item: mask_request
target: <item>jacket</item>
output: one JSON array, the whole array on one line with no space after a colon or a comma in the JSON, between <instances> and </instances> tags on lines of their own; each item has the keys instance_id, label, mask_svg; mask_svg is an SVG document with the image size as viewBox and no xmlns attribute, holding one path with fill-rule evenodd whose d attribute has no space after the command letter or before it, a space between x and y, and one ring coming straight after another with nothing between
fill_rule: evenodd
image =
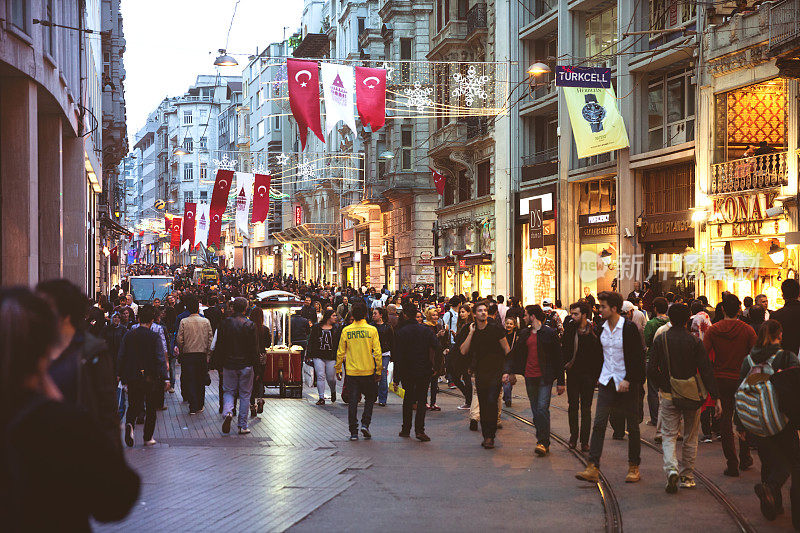
<instances>
[{"instance_id":1,"label":"jacket","mask_svg":"<svg viewBox=\"0 0 800 533\"><path fill-rule=\"evenodd\" d=\"M676 379L688 379L699 373L704 386L712 398L716 400L719 396L712 366L705 349L701 341L684 328L672 328L656 338L650 351L647 369L647 378L658 390L671 394L670 376Z\"/></svg>"},{"instance_id":2,"label":"jacket","mask_svg":"<svg viewBox=\"0 0 800 533\"><path fill-rule=\"evenodd\" d=\"M644 327L644 333L643 331L645 345L647 348L649 350L653 344L654 337L657 330L662 326L670 321L668 317L659 317L657 316L647 321Z\"/></svg>"},{"instance_id":3,"label":"jacket","mask_svg":"<svg viewBox=\"0 0 800 533\"><path fill-rule=\"evenodd\" d=\"M115 354L110 353L105 342L86 332L78 331L64 353L50 365L49 373L54 382L64 395L64 401L78 406L86 410L117 449L121 450L118 408L116 392L116 372L114 362ZM72 394L67 393L72 390Z\"/></svg>"},{"instance_id":4,"label":"jacket","mask_svg":"<svg viewBox=\"0 0 800 533\"><path fill-rule=\"evenodd\" d=\"M220 324L217 334L217 341L215 347L215 358L218 368L237 370L254 366L258 360L258 339L255 324L241 314L223 320Z\"/></svg>"},{"instance_id":5,"label":"jacket","mask_svg":"<svg viewBox=\"0 0 800 533\"><path fill-rule=\"evenodd\" d=\"M396 332L404 341L397 344L393 352L393 357L400 380L413 380L430 379L434 373L434 367L431 355L433 354L433 359L440 359L441 349L439 341L431 328L414 322L405 325Z\"/></svg>"},{"instance_id":6,"label":"jacket","mask_svg":"<svg viewBox=\"0 0 800 533\"><path fill-rule=\"evenodd\" d=\"M375 326L378 332L379 339L382 353L391 353L393 349L394 345L394 332L391 326L387 324L383 323Z\"/></svg>"},{"instance_id":7,"label":"jacket","mask_svg":"<svg viewBox=\"0 0 800 533\"><path fill-rule=\"evenodd\" d=\"M346 373L351 376L359 376L380 375L382 371L382 353L377 329L369 324L364 320L359 320L343 328L338 346L335 370L338 373L342 371L342 364L346 361L347 368Z\"/></svg>"},{"instance_id":8,"label":"jacket","mask_svg":"<svg viewBox=\"0 0 800 533\"><path fill-rule=\"evenodd\" d=\"M109 354L112 354L111 358L113 362L114 370L114 376L118 376L116 369L116 354L118 354L122 339L128 330L123 325L115 326L112 324L108 324L103 331L103 338L107 345Z\"/></svg>"},{"instance_id":9,"label":"jacket","mask_svg":"<svg viewBox=\"0 0 800 533\"><path fill-rule=\"evenodd\" d=\"M206 354L210 353L210 349L213 333L210 321L206 318L202 317L198 314L192 314L181 321L178 328L177 339L177 345L182 353L201 353Z\"/></svg>"},{"instance_id":10,"label":"jacket","mask_svg":"<svg viewBox=\"0 0 800 533\"><path fill-rule=\"evenodd\" d=\"M556 331L550 327L543 325L535 333L532 327L528 327L522 330L505 364L505 373L524 375L526 368L528 356L527 341L534 332L537 336L537 350L539 366L542 370L542 380L549 382L556 380L558 385L564 385L564 368L561 354L560 343Z\"/></svg>"},{"instance_id":11,"label":"jacket","mask_svg":"<svg viewBox=\"0 0 800 533\"><path fill-rule=\"evenodd\" d=\"M590 330L589 334L578 334L578 326L572 321L566 328L561 344L561 354L562 360L565 365L573 359L573 353L575 353L575 360L571 368L566 370L568 375L578 374L592 376L595 381L599 378L603 363L603 352L599 337L595 333L591 324L587 324ZM577 352L575 352L575 335L578 335L578 347Z\"/></svg>"},{"instance_id":12,"label":"jacket","mask_svg":"<svg viewBox=\"0 0 800 533\"><path fill-rule=\"evenodd\" d=\"M626 374L624 379L632 384L640 384L644 383L646 375L645 358L644 349L638 327L632 321L619 318L624 321L623 326L623 352ZM600 331L602 336L602 325Z\"/></svg>"},{"instance_id":13,"label":"jacket","mask_svg":"<svg viewBox=\"0 0 800 533\"><path fill-rule=\"evenodd\" d=\"M300 315L305 318L313 324L311 325L318 323L318 318L316 310L313 306L308 306L304 305L300 311Z\"/></svg>"},{"instance_id":14,"label":"jacket","mask_svg":"<svg viewBox=\"0 0 800 533\"><path fill-rule=\"evenodd\" d=\"M308 319L307 319L299 314L295 314L290 317L291 324L291 344L295 344L305 348L308 342L311 328Z\"/></svg>"},{"instance_id":15,"label":"jacket","mask_svg":"<svg viewBox=\"0 0 800 533\"><path fill-rule=\"evenodd\" d=\"M770 318L779 321L783 328L783 333L782 344L784 348L796 354L800 351L800 321L800 301L787 301L785 305L780 309L771 313Z\"/></svg>"},{"instance_id":16,"label":"jacket","mask_svg":"<svg viewBox=\"0 0 800 533\"><path fill-rule=\"evenodd\" d=\"M119 376L123 384L144 380L155 382L168 379L165 355L159 334L145 327L138 327L129 331L123 339L119 354L118 362Z\"/></svg>"},{"instance_id":17,"label":"jacket","mask_svg":"<svg viewBox=\"0 0 800 533\"><path fill-rule=\"evenodd\" d=\"M750 326L739 320L722 320L713 324L707 331L704 337L703 342L706 352L714 351L714 358L713 365L715 377L719 379L737 380L739 378L742 362L754 346L756 341L756 334Z\"/></svg>"},{"instance_id":18,"label":"jacket","mask_svg":"<svg viewBox=\"0 0 800 533\"><path fill-rule=\"evenodd\" d=\"M330 330L331 334L331 341L329 346L322 343L322 327L321 323L316 323L311 327L310 336L308 340L307 355L308 357L331 361L336 359L336 351L338 346L341 330L335 326Z\"/></svg>"}]
</instances>

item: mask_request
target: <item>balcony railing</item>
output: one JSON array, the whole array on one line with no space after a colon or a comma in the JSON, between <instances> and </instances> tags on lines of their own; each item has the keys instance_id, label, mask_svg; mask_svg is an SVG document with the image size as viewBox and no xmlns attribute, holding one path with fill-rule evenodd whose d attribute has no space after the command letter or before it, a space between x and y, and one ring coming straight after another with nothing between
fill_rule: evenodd
<instances>
[{"instance_id":1,"label":"balcony railing","mask_svg":"<svg viewBox=\"0 0 800 533\"><path fill-rule=\"evenodd\" d=\"M768 154L739 159L711 165L711 180L709 190L711 194L718 194L784 186L788 184L788 177L787 166L788 152L777 152Z\"/></svg>"},{"instance_id":2,"label":"balcony railing","mask_svg":"<svg viewBox=\"0 0 800 533\"><path fill-rule=\"evenodd\" d=\"M522 9L522 27L526 26L536 20L553 10L557 5L557 0L535 0L533 3L533 9L525 8Z\"/></svg>"},{"instance_id":3,"label":"balcony railing","mask_svg":"<svg viewBox=\"0 0 800 533\"><path fill-rule=\"evenodd\" d=\"M467 128L466 133L467 139L470 140L480 136L484 136L488 134L488 119L481 117L470 117L465 119Z\"/></svg>"},{"instance_id":4,"label":"balcony railing","mask_svg":"<svg viewBox=\"0 0 800 533\"><path fill-rule=\"evenodd\" d=\"M769 49L771 50L780 45L795 38L800 37L800 0L784 0L771 6L769 12Z\"/></svg>"},{"instance_id":5,"label":"balcony railing","mask_svg":"<svg viewBox=\"0 0 800 533\"><path fill-rule=\"evenodd\" d=\"M469 35L478 30L484 30L488 28L487 19L487 7L485 3L477 3L467 13L467 34Z\"/></svg>"},{"instance_id":6,"label":"balcony railing","mask_svg":"<svg viewBox=\"0 0 800 533\"><path fill-rule=\"evenodd\" d=\"M558 174L558 147L555 147L539 151L531 155L522 157L522 182L540 179Z\"/></svg>"},{"instance_id":7,"label":"balcony railing","mask_svg":"<svg viewBox=\"0 0 800 533\"><path fill-rule=\"evenodd\" d=\"M539 151L530 155L522 157L523 166L527 166L546 162L557 161L558 157L558 147L554 147Z\"/></svg>"}]
</instances>

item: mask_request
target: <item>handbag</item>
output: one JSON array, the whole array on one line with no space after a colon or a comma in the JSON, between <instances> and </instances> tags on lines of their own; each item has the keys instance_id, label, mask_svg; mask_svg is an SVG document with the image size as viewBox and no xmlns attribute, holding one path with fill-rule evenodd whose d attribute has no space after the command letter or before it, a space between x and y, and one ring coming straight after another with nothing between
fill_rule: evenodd
<instances>
[{"instance_id":1,"label":"handbag","mask_svg":"<svg viewBox=\"0 0 800 533\"><path fill-rule=\"evenodd\" d=\"M670 368L670 355L666 338L662 338L665 349L666 359L673 404L679 409L686 410L697 410L701 408L708 394L703 384L698 371L692 378L684 379L677 379L672 376Z\"/></svg>"}]
</instances>

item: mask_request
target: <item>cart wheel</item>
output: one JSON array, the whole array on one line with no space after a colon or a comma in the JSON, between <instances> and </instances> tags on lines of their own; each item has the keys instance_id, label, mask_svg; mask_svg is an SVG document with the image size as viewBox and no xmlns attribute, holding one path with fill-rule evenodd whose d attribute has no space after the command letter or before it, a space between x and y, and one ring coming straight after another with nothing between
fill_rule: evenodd
<instances>
[{"instance_id":1,"label":"cart wheel","mask_svg":"<svg viewBox=\"0 0 800 533\"><path fill-rule=\"evenodd\" d=\"M279 370L278 380L279 382L279 394L281 398L286 398L287 391L284 379L283 370Z\"/></svg>"}]
</instances>

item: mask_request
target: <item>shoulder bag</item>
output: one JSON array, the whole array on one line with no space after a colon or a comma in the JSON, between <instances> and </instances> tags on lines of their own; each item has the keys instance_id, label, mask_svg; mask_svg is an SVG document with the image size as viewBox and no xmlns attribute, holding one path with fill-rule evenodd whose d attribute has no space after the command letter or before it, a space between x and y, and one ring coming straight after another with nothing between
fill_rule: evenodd
<instances>
[{"instance_id":1,"label":"shoulder bag","mask_svg":"<svg viewBox=\"0 0 800 533\"><path fill-rule=\"evenodd\" d=\"M676 379L671 375L670 364L670 357L667 339L662 335L661 341L664 345L669 379L673 403L678 409L685 410L697 410L701 408L708 394L703 384L698 371L692 378L684 379Z\"/></svg>"}]
</instances>

